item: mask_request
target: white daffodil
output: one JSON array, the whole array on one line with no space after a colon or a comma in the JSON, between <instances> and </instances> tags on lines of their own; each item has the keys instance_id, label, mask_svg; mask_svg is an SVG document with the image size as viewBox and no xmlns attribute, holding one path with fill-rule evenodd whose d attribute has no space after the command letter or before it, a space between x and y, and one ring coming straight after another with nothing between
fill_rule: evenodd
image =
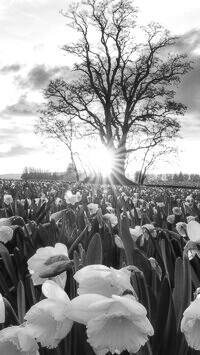
<instances>
[{"instance_id":1,"label":"white daffodil","mask_svg":"<svg viewBox=\"0 0 200 355\"><path fill-rule=\"evenodd\" d=\"M134 242L138 241L136 240L143 235L143 231L141 227L139 226L135 226L135 228L129 228L130 233L133 240Z\"/></svg>"},{"instance_id":2,"label":"white daffodil","mask_svg":"<svg viewBox=\"0 0 200 355\"><path fill-rule=\"evenodd\" d=\"M61 243L56 243L54 248L50 246L39 248L36 252L32 257L28 259L28 268L34 285L39 285L44 283L47 278L43 278L39 275L47 270L48 270L49 266L50 265L58 261L65 261L69 260L67 246ZM66 281L66 273L65 271L61 273L61 274L54 277L51 279L53 280L63 288L65 287Z\"/></svg>"},{"instance_id":3,"label":"white daffodil","mask_svg":"<svg viewBox=\"0 0 200 355\"><path fill-rule=\"evenodd\" d=\"M98 204L90 203L87 205L87 209L89 210L90 215L95 215L97 212L99 207Z\"/></svg>"},{"instance_id":4,"label":"white daffodil","mask_svg":"<svg viewBox=\"0 0 200 355\"><path fill-rule=\"evenodd\" d=\"M108 213L106 214L105 214L101 217L103 217L103 220L108 221L110 222L112 227L115 227L118 223L118 221L117 216L112 213Z\"/></svg>"},{"instance_id":5,"label":"white daffodil","mask_svg":"<svg viewBox=\"0 0 200 355\"><path fill-rule=\"evenodd\" d=\"M18 201L20 202L19 203L23 206L25 205L25 202L27 202L29 208L31 205L31 199L22 199Z\"/></svg>"},{"instance_id":6,"label":"white daffodil","mask_svg":"<svg viewBox=\"0 0 200 355\"><path fill-rule=\"evenodd\" d=\"M13 199L11 195L7 194L5 194L3 200L6 205L8 205L12 203L13 201Z\"/></svg>"},{"instance_id":7,"label":"white daffodil","mask_svg":"<svg viewBox=\"0 0 200 355\"><path fill-rule=\"evenodd\" d=\"M190 240L194 242L200 242L200 223L199 223L196 221L193 220L191 221L187 224L187 233Z\"/></svg>"},{"instance_id":8,"label":"white daffodil","mask_svg":"<svg viewBox=\"0 0 200 355\"><path fill-rule=\"evenodd\" d=\"M119 270L102 265L89 265L84 267L75 273L74 278L79 284L78 290L77 291L79 295L85 294L89 294L94 293L108 297L110 297L114 294L118 295L122 295L125 290L130 290L134 293L130 280L131 272L127 268L123 268Z\"/></svg>"},{"instance_id":9,"label":"white daffodil","mask_svg":"<svg viewBox=\"0 0 200 355\"><path fill-rule=\"evenodd\" d=\"M12 222L15 217L10 217L8 218L0 218L0 227L3 226L9 226L9 228L12 224Z\"/></svg>"},{"instance_id":10,"label":"white daffodil","mask_svg":"<svg viewBox=\"0 0 200 355\"><path fill-rule=\"evenodd\" d=\"M75 193L77 194L71 194L73 193L69 190L65 192L64 198L67 204L75 205L74 204L81 201L82 197L80 194L80 192Z\"/></svg>"},{"instance_id":11,"label":"white daffodil","mask_svg":"<svg viewBox=\"0 0 200 355\"><path fill-rule=\"evenodd\" d=\"M157 206L161 208L165 207L165 203L163 202L157 202Z\"/></svg>"},{"instance_id":12,"label":"white daffodil","mask_svg":"<svg viewBox=\"0 0 200 355\"><path fill-rule=\"evenodd\" d=\"M131 208L130 214L134 217L136 217L136 213L137 215L137 216L140 220L142 217L142 212L140 208L139 207L135 207L135 210L134 207L132 210Z\"/></svg>"},{"instance_id":13,"label":"white daffodil","mask_svg":"<svg viewBox=\"0 0 200 355\"><path fill-rule=\"evenodd\" d=\"M4 244L11 240L13 236L13 229L10 227L5 225L1 225L0 228L0 241L4 243Z\"/></svg>"},{"instance_id":14,"label":"white daffodil","mask_svg":"<svg viewBox=\"0 0 200 355\"><path fill-rule=\"evenodd\" d=\"M108 352L120 354L122 351L126 350L131 353L135 353L148 341L148 336L152 336L154 332L151 324L146 316L147 313L145 307L136 300L135 297L128 295L120 297L122 296L113 295L112 298L109 298L95 294L88 294L79 296L73 299L70 303L68 314L73 320L83 324L86 324L87 330L88 341L93 348L96 354L104 355Z\"/></svg>"},{"instance_id":15,"label":"white daffodil","mask_svg":"<svg viewBox=\"0 0 200 355\"><path fill-rule=\"evenodd\" d=\"M188 308L184 311L183 316L181 323L181 332L183 332L185 336L188 346L196 350L200 350L200 299L200 295L198 295L194 301L190 304Z\"/></svg>"},{"instance_id":16,"label":"white daffodil","mask_svg":"<svg viewBox=\"0 0 200 355\"><path fill-rule=\"evenodd\" d=\"M155 226L154 225L149 223L150 224L146 224L141 227L143 231L144 240L145 239L147 239L148 241L149 237L149 232L153 238L156 238L157 234L155 228Z\"/></svg>"},{"instance_id":17,"label":"white daffodil","mask_svg":"<svg viewBox=\"0 0 200 355\"><path fill-rule=\"evenodd\" d=\"M26 321L26 326L29 330L34 338L44 347L50 348L54 348L58 346L59 342L69 333L73 325L73 321L67 317L67 312L70 302L70 300L66 293L54 282L48 279L42 286L42 292L47 298L33 305L30 309L26 314L24 318Z\"/></svg>"},{"instance_id":18,"label":"white daffodil","mask_svg":"<svg viewBox=\"0 0 200 355\"><path fill-rule=\"evenodd\" d=\"M187 224L184 222L178 222L176 225L176 229L179 234L184 237L188 236L187 235L186 233L187 229Z\"/></svg>"},{"instance_id":19,"label":"white daffodil","mask_svg":"<svg viewBox=\"0 0 200 355\"><path fill-rule=\"evenodd\" d=\"M56 207L57 206L61 206L63 201L62 200L61 198L57 197L55 200Z\"/></svg>"},{"instance_id":20,"label":"white daffodil","mask_svg":"<svg viewBox=\"0 0 200 355\"><path fill-rule=\"evenodd\" d=\"M176 207L178 206L172 208L172 212L173 214L178 216L182 215L182 211L181 207Z\"/></svg>"},{"instance_id":21,"label":"white daffodil","mask_svg":"<svg viewBox=\"0 0 200 355\"><path fill-rule=\"evenodd\" d=\"M190 216L192 215L186 217L187 223L188 223L193 220L196 220L197 216Z\"/></svg>"},{"instance_id":22,"label":"white daffodil","mask_svg":"<svg viewBox=\"0 0 200 355\"><path fill-rule=\"evenodd\" d=\"M121 249L124 249L124 245L122 240L118 235L114 235L114 241L116 246Z\"/></svg>"},{"instance_id":23,"label":"white daffodil","mask_svg":"<svg viewBox=\"0 0 200 355\"><path fill-rule=\"evenodd\" d=\"M168 215L167 218L167 222L170 224L174 224L175 220L175 216L173 213L172 215Z\"/></svg>"},{"instance_id":24,"label":"white daffodil","mask_svg":"<svg viewBox=\"0 0 200 355\"><path fill-rule=\"evenodd\" d=\"M4 323L5 321L5 304L2 296L0 293L0 323Z\"/></svg>"},{"instance_id":25,"label":"white daffodil","mask_svg":"<svg viewBox=\"0 0 200 355\"><path fill-rule=\"evenodd\" d=\"M11 326L0 331L0 354L3 355L39 355L38 348L38 346L34 338L26 327L22 326Z\"/></svg>"}]
</instances>

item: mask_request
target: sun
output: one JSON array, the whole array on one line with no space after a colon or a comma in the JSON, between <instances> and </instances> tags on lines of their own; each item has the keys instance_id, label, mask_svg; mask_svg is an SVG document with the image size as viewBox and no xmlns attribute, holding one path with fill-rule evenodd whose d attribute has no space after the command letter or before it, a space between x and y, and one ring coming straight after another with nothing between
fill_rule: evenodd
<instances>
[{"instance_id":1,"label":"sun","mask_svg":"<svg viewBox=\"0 0 200 355\"><path fill-rule=\"evenodd\" d=\"M102 148L94 148L94 149L90 151L88 159L89 159L90 165L92 169L96 174L100 174L104 177L106 177L110 175L112 171L114 163L113 154L112 152L107 150L105 147L100 147Z\"/></svg>"}]
</instances>

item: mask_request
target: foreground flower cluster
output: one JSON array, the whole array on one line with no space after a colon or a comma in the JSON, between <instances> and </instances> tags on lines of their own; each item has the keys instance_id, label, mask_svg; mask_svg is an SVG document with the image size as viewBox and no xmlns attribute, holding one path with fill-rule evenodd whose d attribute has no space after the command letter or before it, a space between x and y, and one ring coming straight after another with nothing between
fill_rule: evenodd
<instances>
[{"instance_id":1,"label":"foreground flower cluster","mask_svg":"<svg viewBox=\"0 0 200 355\"><path fill-rule=\"evenodd\" d=\"M56 348L61 340L70 332L74 321L86 325L87 330L88 342L93 348L96 354L104 355L108 352L115 353L120 353L125 350L131 353L135 353L148 341L148 337L154 334L153 328L147 317L147 312L144 306L138 302L134 295L134 291L130 283L130 271L126 268L121 270L117 270L101 265L89 265L77 272L74 277L79 283L79 292L80 296L74 297L71 301L63 289L52 280L47 280L43 283L42 288L43 294L46 298L32 306L25 316L23 325L5 328L0 333L0 352L2 355L7 354L37 354L38 347L37 342L43 347L52 348ZM37 254L41 255L41 250ZM43 255L47 251L43 251Z\"/></svg>"},{"instance_id":2,"label":"foreground flower cluster","mask_svg":"<svg viewBox=\"0 0 200 355\"><path fill-rule=\"evenodd\" d=\"M30 189L21 187L19 184L0 187L0 327L0 354L46 355L50 353L76 355L134 354L157 355L191 355L191 348L196 352L200 351L199 330L200 244L200 195L198 190L190 191L179 189L148 188L99 186L81 184L70 186L65 184L33 183Z\"/></svg>"}]
</instances>

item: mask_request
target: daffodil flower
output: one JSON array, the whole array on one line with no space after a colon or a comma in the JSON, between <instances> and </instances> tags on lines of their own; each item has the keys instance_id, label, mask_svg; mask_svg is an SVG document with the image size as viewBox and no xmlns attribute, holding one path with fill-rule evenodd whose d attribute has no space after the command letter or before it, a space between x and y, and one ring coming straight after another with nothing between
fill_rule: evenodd
<instances>
[{"instance_id":1,"label":"daffodil flower","mask_svg":"<svg viewBox=\"0 0 200 355\"><path fill-rule=\"evenodd\" d=\"M37 342L36 342L34 338L26 327L22 326L11 326L0 331L0 354L3 355L39 355Z\"/></svg>"},{"instance_id":2,"label":"daffodil flower","mask_svg":"<svg viewBox=\"0 0 200 355\"><path fill-rule=\"evenodd\" d=\"M10 227L5 225L1 225L0 228L0 241L4 243L5 244L12 239L13 235L13 229Z\"/></svg>"},{"instance_id":3,"label":"daffodil flower","mask_svg":"<svg viewBox=\"0 0 200 355\"><path fill-rule=\"evenodd\" d=\"M105 220L105 222L109 221L112 227L115 227L118 223L118 221L117 216L112 213L107 213L102 216L103 220Z\"/></svg>"},{"instance_id":4,"label":"daffodil flower","mask_svg":"<svg viewBox=\"0 0 200 355\"><path fill-rule=\"evenodd\" d=\"M40 275L49 269L49 265L61 260L65 261L69 260L67 246L61 243L56 243L54 248L50 246L39 248L36 252L32 257L28 259L28 268L34 285L39 285L44 283L47 278L40 277ZM66 281L66 273L65 271L58 275L54 277L53 276L53 280L63 288L65 287Z\"/></svg>"},{"instance_id":5,"label":"daffodil flower","mask_svg":"<svg viewBox=\"0 0 200 355\"><path fill-rule=\"evenodd\" d=\"M30 309L26 314L24 318L26 321L26 326L29 330L33 336L43 347L52 348L57 347L60 341L69 333L71 329L73 324L73 320L69 319L67 315L70 299L61 287L60 287L54 282L48 279L42 286L42 292L47 298L33 305Z\"/></svg>"},{"instance_id":6,"label":"daffodil flower","mask_svg":"<svg viewBox=\"0 0 200 355\"><path fill-rule=\"evenodd\" d=\"M99 208L98 204L90 203L87 205L87 208L91 216L96 214Z\"/></svg>"},{"instance_id":7,"label":"daffodil flower","mask_svg":"<svg viewBox=\"0 0 200 355\"><path fill-rule=\"evenodd\" d=\"M191 303L188 308L184 311L183 316L181 323L181 332L183 332L185 336L188 346L196 350L200 350L200 299L200 295L197 295L196 299L192 302Z\"/></svg>"},{"instance_id":8,"label":"daffodil flower","mask_svg":"<svg viewBox=\"0 0 200 355\"><path fill-rule=\"evenodd\" d=\"M13 201L13 199L11 195L7 194L5 194L3 200L6 205L8 205L12 203Z\"/></svg>"},{"instance_id":9,"label":"daffodil flower","mask_svg":"<svg viewBox=\"0 0 200 355\"><path fill-rule=\"evenodd\" d=\"M0 323L4 323L5 321L5 306L3 298L1 294L0 295Z\"/></svg>"},{"instance_id":10,"label":"daffodil flower","mask_svg":"<svg viewBox=\"0 0 200 355\"><path fill-rule=\"evenodd\" d=\"M199 242L200 244L200 223L196 222L198 221L191 220L187 225L187 233L190 240L194 242Z\"/></svg>"},{"instance_id":11,"label":"daffodil flower","mask_svg":"<svg viewBox=\"0 0 200 355\"><path fill-rule=\"evenodd\" d=\"M186 227L188 238L189 236L189 240L187 243L184 248L184 252L188 257L189 260L192 260L195 256L196 254L200 259L200 224L197 222L193 220L189 222Z\"/></svg>"},{"instance_id":12,"label":"daffodil flower","mask_svg":"<svg viewBox=\"0 0 200 355\"><path fill-rule=\"evenodd\" d=\"M82 195L80 195L80 192L77 192L75 195L69 190L65 193L64 198L67 204L75 205L74 204L81 201L82 197Z\"/></svg>"},{"instance_id":13,"label":"daffodil flower","mask_svg":"<svg viewBox=\"0 0 200 355\"><path fill-rule=\"evenodd\" d=\"M182 211L181 207L176 207L178 206L172 208L172 212L173 214L178 216L182 215Z\"/></svg>"},{"instance_id":14,"label":"daffodil flower","mask_svg":"<svg viewBox=\"0 0 200 355\"><path fill-rule=\"evenodd\" d=\"M188 236L187 235L186 232L187 228L187 224L184 222L179 222L177 223L176 224L176 229L179 234L184 237Z\"/></svg>"},{"instance_id":15,"label":"daffodil flower","mask_svg":"<svg viewBox=\"0 0 200 355\"><path fill-rule=\"evenodd\" d=\"M133 240L134 242L138 241L136 240L143 235L143 231L141 227L139 226L135 226L135 228L129 228L130 233Z\"/></svg>"},{"instance_id":16,"label":"daffodil flower","mask_svg":"<svg viewBox=\"0 0 200 355\"><path fill-rule=\"evenodd\" d=\"M5 218L0 218L0 227L3 226L9 226L9 228L12 224L12 222L15 217L11 216L13 217Z\"/></svg>"},{"instance_id":17,"label":"daffodil flower","mask_svg":"<svg viewBox=\"0 0 200 355\"><path fill-rule=\"evenodd\" d=\"M157 234L155 228L155 226L154 225L149 223L149 224L142 225L142 227L144 239L148 240L149 238L149 232L153 238L156 238Z\"/></svg>"},{"instance_id":18,"label":"daffodil flower","mask_svg":"<svg viewBox=\"0 0 200 355\"><path fill-rule=\"evenodd\" d=\"M118 295L122 295L125 290L129 290L134 291L130 281L131 272L127 268L123 268L119 270L113 269L115 268L110 268L104 265L99 265L90 265L86 266L79 270L75 273L74 278L79 284L78 290L77 291L79 295L91 293L94 293L108 297L110 297L114 294Z\"/></svg>"},{"instance_id":19,"label":"daffodil flower","mask_svg":"<svg viewBox=\"0 0 200 355\"><path fill-rule=\"evenodd\" d=\"M93 348L97 355L104 355L108 352L120 354L122 351L126 350L131 353L135 353L148 341L148 336L152 336L154 333L153 327L146 316L147 313L145 307L136 300L134 296L130 295L123 296L113 295L109 298L96 294L85 294L74 298L70 303L68 312L68 316L75 321L84 324L86 324L87 330L88 341Z\"/></svg>"}]
</instances>

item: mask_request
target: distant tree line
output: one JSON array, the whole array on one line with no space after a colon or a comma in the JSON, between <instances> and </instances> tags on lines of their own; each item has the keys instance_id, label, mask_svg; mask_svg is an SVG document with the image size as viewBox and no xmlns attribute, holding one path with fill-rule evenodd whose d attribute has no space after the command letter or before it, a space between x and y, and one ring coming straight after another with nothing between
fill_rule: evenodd
<instances>
[{"instance_id":1,"label":"distant tree line","mask_svg":"<svg viewBox=\"0 0 200 355\"><path fill-rule=\"evenodd\" d=\"M59 180L63 177L62 174L54 172L51 172L40 169L36 169L32 167L25 167L21 176L21 179L26 180Z\"/></svg>"},{"instance_id":2,"label":"distant tree line","mask_svg":"<svg viewBox=\"0 0 200 355\"><path fill-rule=\"evenodd\" d=\"M157 183L165 181L168 182L177 183L181 182L200 183L200 175L198 174L191 174L179 172L180 173L176 173L168 174L170 173L160 174L148 174L145 178L145 183L150 182L155 182ZM136 178L139 174L139 173L138 171L136 174Z\"/></svg>"}]
</instances>

